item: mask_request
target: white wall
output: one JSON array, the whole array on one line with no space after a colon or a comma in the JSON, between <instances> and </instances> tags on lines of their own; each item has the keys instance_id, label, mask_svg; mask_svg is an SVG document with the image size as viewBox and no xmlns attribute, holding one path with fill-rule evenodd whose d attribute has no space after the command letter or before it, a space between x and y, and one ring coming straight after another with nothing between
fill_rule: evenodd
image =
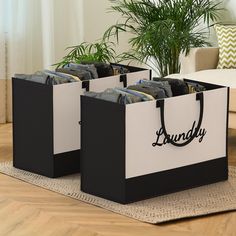
<instances>
[{"instance_id":1,"label":"white wall","mask_svg":"<svg viewBox=\"0 0 236 236\"><path fill-rule=\"evenodd\" d=\"M224 14L225 20L236 22L236 0L225 0L224 3L225 1L224 5L227 10Z\"/></svg>"},{"instance_id":2,"label":"white wall","mask_svg":"<svg viewBox=\"0 0 236 236\"><path fill-rule=\"evenodd\" d=\"M223 7L226 9L222 11L220 17L219 22L224 23L232 23L236 24L236 0L224 0L223 3ZM214 29L211 29L210 42L214 45L212 46L217 46L217 38Z\"/></svg>"},{"instance_id":3,"label":"white wall","mask_svg":"<svg viewBox=\"0 0 236 236\"><path fill-rule=\"evenodd\" d=\"M43 38L43 42L44 68L51 68L50 65L57 62L61 61L64 56L69 52L64 50L70 46L76 45L82 42L84 33L83 30L83 0L41 0L42 24ZM33 1L29 0L27 1Z\"/></svg>"},{"instance_id":4,"label":"white wall","mask_svg":"<svg viewBox=\"0 0 236 236\"><path fill-rule=\"evenodd\" d=\"M96 40L101 38L106 30L113 24L115 24L120 17L117 13L111 12L109 12L109 8L110 8L112 4L111 1L107 0L84 0L84 40L88 42L93 42ZM119 53L128 49L129 48L128 43L128 38L127 34L123 34L121 38L120 37L119 45L117 48L117 52Z\"/></svg>"},{"instance_id":5,"label":"white wall","mask_svg":"<svg viewBox=\"0 0 236 236\"><path fill-rule=\"evenodd\" d=\"M78 44L83 41L83 0L54 0L54 9L53 16L54 26L53 30L54 32L54 36L55 48L59 48L62 50L57 50L55 56L57 60L65 55L65 47L72 46Z\"/></svg>"}]
</instances>

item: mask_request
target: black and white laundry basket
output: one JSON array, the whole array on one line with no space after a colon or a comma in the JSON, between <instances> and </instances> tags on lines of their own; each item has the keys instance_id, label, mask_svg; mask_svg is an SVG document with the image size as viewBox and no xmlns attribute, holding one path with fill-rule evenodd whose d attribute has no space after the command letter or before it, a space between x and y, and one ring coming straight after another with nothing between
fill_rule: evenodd
<instances>
[{"instance_id":1,"label":"black and white laundry basket","mask_svg":"<svg viewBox=\"0 0 236 236\"><path fill-rule=\"evenodd\" d=\"M128 69L130 73L120 75L116 75L87 81L83 81L54 85L49 85L13 78L13 163L14 167L50 177L56 177L77 172L80 170L80 149L81 145L80 138L80 96L86 91L93 91L98 92L111 87L125 87L136 82L141 79L150 79L151 75L151 71L146 69L121 65Z\"/></svg>"},{"instance_id":2,"label":"black and white laundry basket","mask_svg":"<svg viewBox=\"0 0 236 236\"><path fill-rule=\"evenodd\" d=\"M123 105L90 97L82 96L82 111L81 115L82 123L81 187L82 191L121 203L127 203L190 188L225 180L228 178L227 147L228 107L229 96L228 88L216 85L198 82L206 87L207 91L168 98L161 100L152 101Z\"/></svg>"}]
</instances>

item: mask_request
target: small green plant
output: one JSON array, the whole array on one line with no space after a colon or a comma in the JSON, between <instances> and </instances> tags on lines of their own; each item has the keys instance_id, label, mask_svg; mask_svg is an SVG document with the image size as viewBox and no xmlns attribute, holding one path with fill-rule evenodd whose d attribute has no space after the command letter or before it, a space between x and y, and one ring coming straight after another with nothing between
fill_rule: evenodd
<instances>
[{"instance_id":1,"label":"small green plant","mask_svg":"<svg viewBox=\"0 0 236 236\"><path fill-rule=\"evenodd\" d=\"M57 68L62 67L68 64L68 63L99 62L109 62L116 61L115 52L114 47L113 49L114 43L110 42L100 41L101 42L92 43L88 43L84 42L78 45L66 48L66 50L70 50L69 51L67 55L63 57L62 61L55 64L54 64Z\"/></svg>"},{"instance_id":2,"label":"small green plant","mask_svg":"<svg viewBox=\"0 0 236 236\"><path fill-rule=\"evenodd\" d=\"M161 76L165 76L174 73L178 73L180 69L179 55L182 53L188 54L191 47L201 47L209 44L207 41L209 36L208 32L210 21L214 21L218 19L220 10L220 3L214 0L160 0L156 1L150 0L119 0L112 8L112 10L121 14L121 21L110 27L104 34L104 40L108 39L112 36L116 37L118 43L118 37L121 32L127 32L131 34L130 42L131 51L124 53L122 58L128 60L133 59L149 65ZM203 26L202 23L206 23L207 27Z\"/></svg>"}]
</instances>

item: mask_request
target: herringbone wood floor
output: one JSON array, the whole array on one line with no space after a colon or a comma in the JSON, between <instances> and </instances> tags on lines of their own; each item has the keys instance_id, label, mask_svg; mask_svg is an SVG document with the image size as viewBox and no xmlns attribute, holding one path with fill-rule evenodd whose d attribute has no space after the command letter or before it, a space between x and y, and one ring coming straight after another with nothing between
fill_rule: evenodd
<instances>
[{"instance_id":1,"label":"herringbone wood floor","mask_svg":"<svg viewBox=\"0 0 236 236\"><path fill-rule=\"evenodd\" d=\"M10 235L13 236L38 236L36 235L45 236L49 235L62 236L78 235L87 236L127 236L133 235L138 236L177 235L181 236L198 235L212 235L216 236L221 235L236 235L236 212L226 213L192 219L184 220L155 226L139 222L128 218L76 200L39 188L10 177L0 174L0 236ZM8 160L12 159L12 127L10 123L6 125L0 125L0 161ZM229 147L230 164L236 166L236 131L230 130Z\"/></svg>"}]
</instances>

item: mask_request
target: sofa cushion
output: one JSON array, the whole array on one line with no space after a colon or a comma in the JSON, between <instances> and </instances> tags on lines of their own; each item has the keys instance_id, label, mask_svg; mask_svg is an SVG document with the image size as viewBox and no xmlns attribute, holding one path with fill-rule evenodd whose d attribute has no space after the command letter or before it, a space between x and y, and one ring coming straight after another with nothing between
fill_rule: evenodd
<instances>
[{"instance_id":1,"label":"sofa cushion","mask_svg":"<svg viewBox=\"0 0 236 236\"><path fill-rule=\"evenodd\" d=\"M215 25L215 28L218 40L219 50L219 60L217 68L219 69L228 68L236 68L236 25L217 25L219 24Z\"/></svg>"},{"instance_id":2,"label":"sofa cushion","mask_svg":"<svg viewBox=\"0 0 236 236\"><path fill-rule=\"evenodd\" d=\"M230 97L229 110L232 111L236 112L236 69L214 69L212 70L205 70L187 74L176 74L168 75L168 78L175 78L182 79L186 78L187 79L199 81L209 83L221 85L230 87Z\"/></svg>"}]
</instances>

